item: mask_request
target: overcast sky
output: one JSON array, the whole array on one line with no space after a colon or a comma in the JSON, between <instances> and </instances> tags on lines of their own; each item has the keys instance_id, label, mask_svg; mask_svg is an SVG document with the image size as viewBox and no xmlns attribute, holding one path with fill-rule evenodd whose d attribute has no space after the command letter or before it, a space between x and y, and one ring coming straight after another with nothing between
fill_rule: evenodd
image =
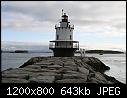
<instances>
[{"instance_id":1,"label":"overcast sky","mask_svg":"<svg viewBox=\"0 0 127 98\"><path fill-rule=\"evenodd\" d=\"M126 2L124 1L12 1L2 1L1 4L1 8L2 30L1 36L2 42L23 42L31 44L35 44L36 43L42 45L48 45L49 41L55 39L55 24L58 24L61 18L61 14L62 14L61 10L64 9L64 11L69 17L69 21L75 26L74 31L74 40L78 40L80 43L80 47L88 49L111 49L126 50Z\"/></svg>"}]
</instances>

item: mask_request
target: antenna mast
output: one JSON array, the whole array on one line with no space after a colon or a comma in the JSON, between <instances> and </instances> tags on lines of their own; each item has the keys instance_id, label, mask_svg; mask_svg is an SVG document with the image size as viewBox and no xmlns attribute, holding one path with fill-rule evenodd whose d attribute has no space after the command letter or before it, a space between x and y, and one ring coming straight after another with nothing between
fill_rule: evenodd
<instances>
[{"instance_id":1,"label":"antenna mast","mask_svg":"<svg viewBox=\"0 0 127 98\"><path fill-rule=\"evenodd\" d=\"M63 15L63 8L62 10L62 17Z\"/></svg>"}]
</instances>

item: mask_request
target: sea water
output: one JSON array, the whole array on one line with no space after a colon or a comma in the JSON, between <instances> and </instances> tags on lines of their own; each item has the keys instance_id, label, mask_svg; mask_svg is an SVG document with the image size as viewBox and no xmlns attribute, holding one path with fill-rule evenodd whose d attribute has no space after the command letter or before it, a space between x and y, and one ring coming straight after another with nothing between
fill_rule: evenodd
<instances>
[{"instance_id":1,"label":"sea water","mask_svg":"<svg viewBox=\"0 0 127 98\"><path fill-rule=\"evenodd\" d=\"M1 69L4 70L5 70L9 68L17 68L22 65L26 62L31 58L34 57L43 56L47 57L45 56L53 56L53 54L51 53L2 53L2 55L1 60L2 58L1 63L2 63L1 66L2 64Z\"/></svg>"},{"instance_id":2,"label":"sea water","mask_svg":"<svg viewBox=\"0 0 127 98\"><path fill-rule=\"evenodd\" d=\"M105 64L111 68L110 70L105 72L105 74L109 75L110 76L114 77L121 82L126 84L126 54L105 54L101 55L97 54L87 54L85 55L91 57L95 57L99 59ZM10 68L17 68L22 65L32 57L43 56L53 56L53 53L2 53L1 60L2 58L1 63L2 63L1 65L2 71L7 69ZM77 56L80 54L76 54Z\"/></svg>"},{"instance_id":3,"label":"sea water","mask_svg":"<svg viewBox=\"0 0 127 98\"><path fill-rule=\"evenodd\" d=\"M101 55L97 54L89 54L86 56L92 56L100 59L105 65L110 67L110 70L106 71L105 73L106 75L114 77L121 82L126 84L126 54L105 54Z\"/></svg>"}]
</instances>

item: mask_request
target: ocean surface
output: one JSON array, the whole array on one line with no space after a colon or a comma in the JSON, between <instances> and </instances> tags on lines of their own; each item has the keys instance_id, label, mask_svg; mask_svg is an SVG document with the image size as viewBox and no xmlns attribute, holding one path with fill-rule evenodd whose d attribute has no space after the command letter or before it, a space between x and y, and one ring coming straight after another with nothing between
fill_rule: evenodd
<instances>
[{"instance_id":1,"label":"ocean surface","mask_svg":"<svg viewBox=\"0 0 127 98\"><path fill-rule=\"evenodd\" d=\"M90 57L92 56L98 58L105 64L111 68L110 70L105 72L105 74L108 74L106 75L114 77L121 82L126 84L126 54L105 54L101 55L97 54L87 54L85 55ZM2 63L1 66L2 71L7 69L10 68L17 68L23 64L27 61L32 57L41 56L53 56L53 54L51 53L2 53L1 62ZM77 56L79 56L79 54L74 54Z\"/></svg>"}]
</instances>

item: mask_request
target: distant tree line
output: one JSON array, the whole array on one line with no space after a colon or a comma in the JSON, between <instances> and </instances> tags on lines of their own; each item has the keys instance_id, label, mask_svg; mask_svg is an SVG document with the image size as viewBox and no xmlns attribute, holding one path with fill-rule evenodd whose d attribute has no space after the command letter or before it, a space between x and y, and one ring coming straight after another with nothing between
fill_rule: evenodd
<instances>
[{"instance_id":1,"label":"distant tree line","mask_svg":"<svg viewBox=\"0 0 127 98\"><path fill-rule=\"evenodd\" d=\"M85 53L92 53L105 54L120 54L125 52L111 50L86 50ZM80 51L77 51L78 54Z\"/></svg>"},{"instance_id":2,"label":"distant tree line","mask_svg":"<svg viewBox=\"0 0 127 98\"><path fill-rule=\"evenodd\" d=\"M28 53L28 51L26 50L15 50L14 53Z\"/></svg>"}]
</instances>

